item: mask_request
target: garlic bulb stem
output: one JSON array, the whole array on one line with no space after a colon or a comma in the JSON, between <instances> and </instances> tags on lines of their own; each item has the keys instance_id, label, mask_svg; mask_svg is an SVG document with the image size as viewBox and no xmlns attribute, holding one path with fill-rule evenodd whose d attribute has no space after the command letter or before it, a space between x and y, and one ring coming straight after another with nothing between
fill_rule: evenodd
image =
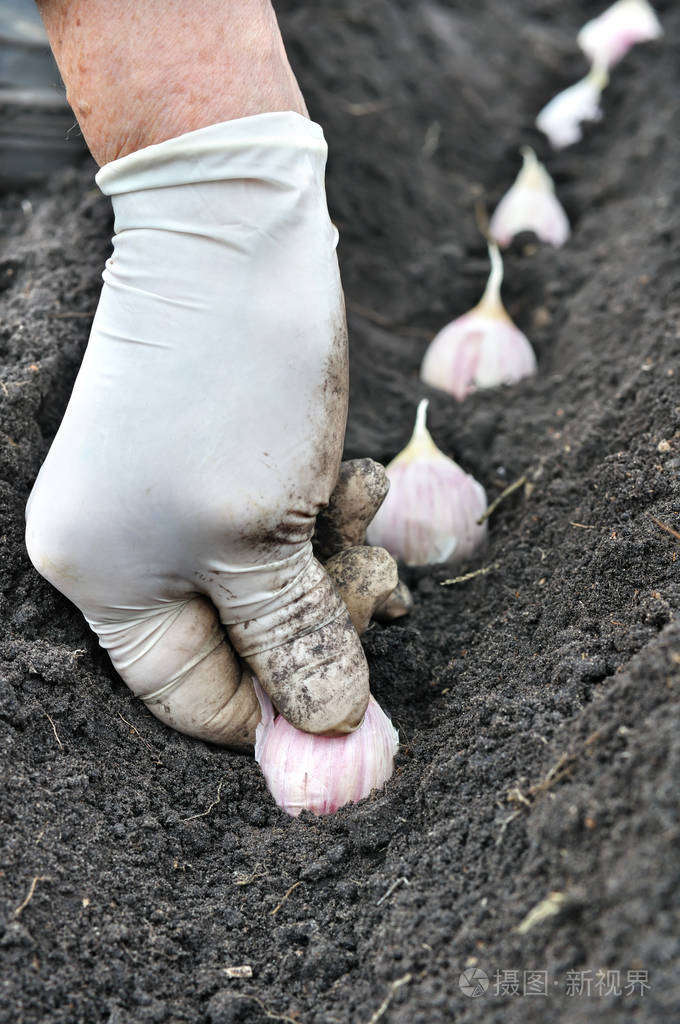
<instances>
[{"instance_id":1,"label":"garlic bulb stem","mask_svg":"<svg viewBox=\"0 0 680 1024\"><path fill-rule=\"evenodd\" d=\"M586 80L590 82L601 91L605 89L609 84L610 80L607 65L601 62L595 60L590 70L586 76Z\"/></svg>"},{"instance_id":2,"label":"garlic bulb stem","mask_svg":"<svg viewBox=\"0 0 680 1024\"><path fill-rule=\"evenodd\" d=\"M409 462L419 458L430 456L434 454L440 454L427 427L426 421L429 399L425 398L419 402L417 409L415 423L411 438L407 446L393 461L405 461Z\"/></svg>"},{"instance_id":3,"label":"garlic bulb stem","mask_svg":"<svg viewBox=\"0 0 680 1024\"><path fill-rule=\"evenodd\" d=\"M491 240L488 244L488 252L491 265L491 269L483 295L476 308L477 312L482 312L488 315L497 316L507 316L501 297L501 290L504 274L503 262L498 245Z\"/></svg>"},{"instance_id":4,"label":"garlic bulb stem","mask_svg":"<svg viewBox=\"0 0 680 1024\"><path fill-rule=\"evenodd\" d=\"M421 439L421 436L426 436L431 441L431 437L427 429L426 422L427 410L429 406L429 399L425 398L420 401L417 408L415 423L412 435L412 440Z\"/></svg>"},{"instance_id":5,"label":"garlic bulb stem","mask_svg":"<svg viewBox=\"0 0 680 1024\"><path fill-rule=\"evenodd\" d=\"M519 150L524 162L517 180L523 187L538 190L536 191L555 193L554 182L538 159L534 150L528 146L524 146Z\"/></svg>"}]
</instances>

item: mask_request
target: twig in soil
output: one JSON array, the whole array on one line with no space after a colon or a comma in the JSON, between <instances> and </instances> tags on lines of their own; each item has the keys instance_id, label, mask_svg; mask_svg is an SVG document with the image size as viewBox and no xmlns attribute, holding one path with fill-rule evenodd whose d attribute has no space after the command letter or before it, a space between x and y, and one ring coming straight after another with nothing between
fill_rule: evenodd
<instances>
[{"instance_id":1,"label":"twig in soil","mask_svg":"<svg viewBox=\"0 0 680 1024\"><path fill-rule=\"evenodd\" d=\"M0 380L0 387L5 397L9 397L9 390L8 392L7 384L14 387L20 388L31 382L29 380L11 381L6 382Z\"/></svg>"},{"instance_id":2,"label":"twig in soil","mask_svg":"<svg viewBox=\"0 0 680 1024\"><path fill-rule=\"evenodd\" d=\"M387 994L383 1001L367 1023L369 1024L375 1024L385 1013L398 989L412 980L412 975L410 972L393 981Z\"/></svg>"},{"instance_id":3,"label":"twig in soil","mask_svg":"<svg viewBox=\"0 0 680 1024\"><path fill-rule=\"evenodd\" d=\"M507 797L508 802L521 804L528 808L532 807L536 797L542 795L547 792L563 779L571 774L576 760L576 753L564 752L549 770L543 779L527 788L526 794L521 791L519 787L514 787L508 790ZM586 739L583 746L586 748L597 740L600 733L596 732Z\"/></svg>"},{"instance_id":4,"label":"twig in soil","mask_svg":"<svg viewBox=\"0 0 680 1024\"><path fill-rule=\"evenodd\" d=\"M413 337L430 341L433 336L433 332L421 327L396 324L386 316L371 308L357 303L348 303L347 308L349 313L357 315L381 327L389 329L400 336Z\"/></svg>"},{"instance_id":5,"label":"twig in soil","mask_svg":"<svg viewBox=\"0 0 680 1024\"><path fill-rule=\"evenodd\" d=\"M480 525L490 517L502 501L528 482L526 473L505 488L492 502L477 522Z\"/></svg>"},{"instance_id":6,"label":"twig in soil","mask_svg":"<svg viewBox=\"0 0 680 1024\"><path fill-rule=\"evenodd\" d=\"M474 218L479 231L488 242L491 241L489 227L489 217L486 205L482 198L478 196L474 201Z\"/></svg>"},{"instance_id":7,"label":"twig in soil","mask_svg":"<svg viewBox=\"0 0 680 1024\"><path fill-rule=\"evenodd\" d=\"M520 924L515 927L514 931L519 934L525 934L532 928L545 920L558 914L568 905L569 899L566 894L558 891L551 892L525 915Z\"/></svg>"},{"instance_id":8,"label":"twig in soil","mask_svg":"<svg viewBox=\"0 0 680 1024\"><path fill-rule=\"evenodd\" d=\"M387 317L377 311L358 303L348 303L348 309L351 313L355 313L363 318L375 323L379 326L388 327L393 326L392 321Z\"/></svg>"},{"instance_id":9,"label":"twig in soil","mask_svg":"<svg viewBox=\"0 0 680 1024\"><path fill-rule=\"evenodd\" d=\"M531 807L531 802L521 791L518 787L513 787L508 791L507 798L508 802L514 802L521 803L527 807Z\"/></svg>"},{"instance_id":10,"label":"twig in soil","mask_svg":"<svg viewBox=\"0 0 680 1024\"><path fill-rule=\"evenodd\" d=\"M576 528L580 528L584 529L589 530L597 529L597 527L593 525L589 525L580 523L575 521L569 521L569 525Z\"/></svg>"},{"instance_id":11,"label":"twig in soil","mask_svg":"<svg viewBox=\"0 0 680 1024\"><path fill-rule=\"evenodd\" d=\"M253 872L249 874L242 872L236 871L234 875L234 885L243 886L251 884L260 878L267 877L268 873L267 871L258 871L258 868L262 865L256 864Z\"/></svg>"},{"instance_id":12,"label":"twig in soil","mask_svg":"<svg viewBox=\"0 0 680 1024\"><path fill-rule=\"evenodd\" d=\"M589 735L586 739L583 744L584 748L588 748L592 746L598 742L601 737L601 730L597 729Z\"/></svg>"},{"instance_id":13,"label":"twig in soil","mask_svg":"<svg viewBox=\"0 0 680 1024\"><path fill-rule=\"evenodd\" d=\"M48 712L43 712L49 721L52 727L55 738L58 744L60 749L63 749L63 745L58 735L55 724Z\"/></svg>"},{"instance_id":14,"label":"twig in soil","mask_svg":"<svg viewBox=\"0 0 680 1024\"><path fill-rule=\"evenodd\" d=\"M532 799L549 791L560 781L571 774L576 760L576 755L572 753L566 752L560 756L558 760L549 770L544 778L537 783L529 787L528 794ZM527 801L517 789L518 798L525 802Z\"/></svg>"},{"instance_id":15,"label":"twig in soil","mask_svg":"<svg viewBox=\"0 0 680 1024\"><path fill-rule=\"evenodd\" d=\"M433 336L433 332L427 329L415 326L398 326L393 329L393 333L394 333L402 337L411 337L421 339L427 341L431 340Z\"/></svg>"},{"instance_id":16,"label":"twig in soil","mask_svg":"<svg viewBox=\"0 0 680 1024\"><path fill-rule=\"evenodd\" d=\"M224 971L228 977L237 978L251 978L253 973L251 965L240 965L236 966L229 966L224 968Z\"/></svg>"},{"instance_id":17,"label":"twig in soil","mask_svg":"<svg viewBox=\"0 0 680 1024\"><path fill-rule=\"evenodd\" d=\"M157 753L152 746L144 739L135 726L128 721L118 712L119 717L140 739L151 753L155 755ZM158 765L162 765L161 760L156 760L154 763Z\"/></svg>"},{"instance_id":18,"label":"twig in soil","mask_svg":"<svg viewBox=\"0 0 680 1024\"><path fill-rule=\"evenodd\" d=\"M80 311L64 311L62 312L52 312L47 314L49 318L65 319L74 318L94 318L94 311L90 312Z\"/></svg>"},{"instance_id":19,"label":"twig in soil","mask_svg":"<svg viewBox=\"0 0 680 1024\"><path fill-rule=\"evenodd\" d=\"M497 847L501 843L505 832L512 821L522 814L524 808L531 809L537 796L544 794L560 781L571 773L576 758L576 754L563 753L555 764L549 770L544 778L539 782L530 786L525 794L518 786L509 789L506 798L508 802L521 805L520 807L505 819L501 824L496 841ZM597 740L599 733L596 732L586 739L583 746L586 748Z\"/></svg>"},{"instance_id":20,"label":"twig in soil","mask_svg":"<svg viewBox=\"0 0 680 1024\"><path fill-rule=\"evenodd\" d=\"M680 540L680 532L674 529L674 528L655 517L650 515L649 518L662 530L666 532L675 538L675 539Z\"/></svg>"},{"instance_id":21,"label":"twig in soil","mask_svg":"<svg viewBox=\"0 0 680 1024\"><path fill-rule=\"evenodd\" d=\"M221 780L218 786L216 799L210 803L207 809L184 819L182 819L183 822L187 822L210 814L211 810L220 803L221 799L220 795L222 786L224 780Z\"/></svg>"},{"instance_id":22,"label":"twig in soil","mask_svg":"<svg viewBox=\"0 0 680 1024\"><path fill-rule=\"evenodd\" d=\"M527 791L528 797L517 787L509 790L507 797L508 801L520 803L531 808L536 797L544 794L550 790L563 779L571 775L580 753L590 754L590 749L601 739L601 730L595 730L584 740L580 750L562 753L555 764L550 768L544 778L537 783L530 786Z\"/></svg>"},{"instance_id":23,"label":"twig in soil","mask_svg":"<svg viewBox=\"0 0 680 1024\"><path fill-rule=\"evenodd\" d=\"M542 781L531 787L529 792L533 796L539 795L549 791L555 785L564 778L571 774L576 759L574 755L565 752L551 768Z\"/></svg>"},{"instance_id":24,"label":"twig in soil","mask_svg":"<svg viewBox=\"0 0 680 1024\"><path fill-rule=\"evenodd\" d=\"M270 912L270 916L275 916L285 903L292 893L298 886L302 884L302 880L299 880L291 886L286 892L278 905Z\"/></svg>"},{"instance_id":25,"label":"twig in soil","mask_svg":"<svg viewBox=\"0 0 680 1024\"><path fill-rule=\"evenodd\" d=\"M380 899L377 900L376 905L377 907L388 898L400 884L410 885L409 880L404 876L403 876L396 879L389 887Z\"/></svg>"},{"instance_id":26,"label":"twig in soil","mask_svg":"<svg viewBox=\"0 0 680 1024\"><path fill-rule=\"evenodd\" d=\"M354 102L342 101L345 108L350 115L360 117L380 112L390 106L389 101L384 100L379 100L360 102Z\"/></svg>"},{"instance_id":27,"label":"twig in soil","mask_svg":"<svg viewBox=\"0 0 680 1024\"><path fill-rule=\"evenodd\" d=\"M457 577L450 578L440 582L441 586L458 584L469 580L478 576L484 575L496 569L500 568L500 563L495 563L489 566L478 569Z\"/></svg>"},{"instance_id":28,"label":"twig in soil","mask_svg":"<svg viewBox=\"0 0 680 1024\"><path fill-rule=\"evenodd\" d=\"M500 845L503 839L504 834L509 825L518 817L521 815L522 811L520 808L507 817L501 824L498 835L496 839L496 846Z\"/></svg>"},{"instance_id":29,"label":"twig in soil","mask_svg":"<svg viewBox=\"0 0 680 1024\"><path fill-rule=\"evenodd\" d=\"M24 900L14 911L14 917L18 918L31 901L34 895L38 882L49 881L51 880L49 876L35 876L32 880L27 896Z\"/></svg>"},{"instance_id":30,"label":"twig in soil","mask_svg":"<svg viewBox=\"0 0 680 1024\"><path fill-rule=\"evenodd\" d=\"M426 159L430 159L436 152L438 148L441 136L441 125L439 121L435 120L428 125L425 135L423 143L421 147L421 155Z\"/></svg>"},{"instance_id":31,"label":"twig in soil","mask_svg":"<svg viewBox=\"0 0 680 1024\"><path fill-rule=\"evenodd\" d=\"M248 999L256 1002L265 1016L269 1019L284 1021L290 1024L300 1024L300 1021L285 1015L276 1014L267 1009L264 1003L256 996L245 993L233 993L233 998Z\"/></svg>"}]
</instances>

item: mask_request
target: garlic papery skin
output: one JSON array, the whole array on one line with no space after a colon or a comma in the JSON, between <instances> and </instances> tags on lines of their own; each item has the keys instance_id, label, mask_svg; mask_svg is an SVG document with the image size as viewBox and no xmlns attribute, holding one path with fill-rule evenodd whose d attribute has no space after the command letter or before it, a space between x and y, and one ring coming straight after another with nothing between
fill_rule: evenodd
<instances>
[{"instance_id":1,"label":"garlic papery skin","mask_svg":"<svg viewBox=\"0 0 680 1024\"><path fill-rule=\"evenodd\" d=\"M536 119L536 126L546 135L554 149L561 149L580 141L583 135L581 127L582 122L601 120L603 113L600 105L601 93L608 83L608 74L604 68L594 65L590 72L581 80L557 95L540 111Z\"/></svg>"},{"instance_id":2,"label":"garlic papery skin","mask_svg":"<svg viewBox=\"0 0 680 1024\"><path fill-rule=\"evenodd\" d=\"M593 63L609 68L619 61L635 44L655 39L663 35L663 28L654 10L646 0L619 0L600 15L586 23L578 33L577 42L581 49Z\"/></svg>"},{"instance_id":3,"label":"garlic papery skin","mask_svg":"<svg viewBox=\"0 0 680 1024\"><path fill-rule=\"evenodd\" d=\"M427 399L423 399L418 406L414 432L409 443L386 468L391 488L367 531L368 543L386 548L393 556L410 566L433 564L469 556L483 543L487 532L486 521L479 523L487 507L486 495L483 487L454 461L438 449L426 427Z\"/></svg>"},{"instance_id":4,"label":"garlic papery skin","mask_svg":"<svg viewBox=\"0 0 680 1024\"><path fill-rule=\"evenodd\" d=\"M306 809L318 815L330 814L347 804L357 802L385 784L392 775L394 758L399 746L398 733L373 697L370 698L362 724L352 733L335 737L321 736L299 731L280 715L275 715L271 702L258 683L253 681L262 712L262 719L256 728L255 758L260 766L269 790L278 806L294 818Z\"/></svg>"},{"instance_id":5,"label":"garlic papery skin","mask_svg":"<svg viewBox=\"0 0 680 1024\"><path fill-rule=\"evenodd\" d=\"M554 184L543 164L539 162L531 147L524 147L521 151L523 158L523 165L514 183L500 201L490 220L489 233L502 248L509 245L513 237L523 231L533 231L539 239L560 248L569 236L570 228L567 216L555 194Z\"/></svg>"},{"instance_id":6,"label":"garlic papery skin","mask_svg":"<svg viewBox=\"0 0 680 1024\"><path fill-rule=\"evenodd\" d=\"M446 391L461 401L473 391L505 384L511 384L536 372L537 367L535 354L528 339L514 324L504 308L500 294L503 275L502 259L496 244L489 244L491 271L483 297L475 307L443 328L431 342L423 358L420 375L423 381L433 387Z\"/></svg>"}]
</instances>

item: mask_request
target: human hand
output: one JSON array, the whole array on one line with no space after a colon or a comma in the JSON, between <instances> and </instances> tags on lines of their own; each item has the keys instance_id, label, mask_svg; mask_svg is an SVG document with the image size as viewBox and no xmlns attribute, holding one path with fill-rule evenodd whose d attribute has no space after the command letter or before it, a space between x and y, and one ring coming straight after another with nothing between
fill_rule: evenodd
<instances>
[{"instance_id":1,"label":"human hand","mask_svg":"<svg viewBox=\"0 0 680 1024\"><path fill-rule=\"evenodd\" d=\"M338 473L346 415L347 361L344 309L335 255L336 233L327 215L323 179L325 144L319 127L291 113L261 115L207 128L134 153L101 169L97 182L114 200L116 234L90 341L65 417L31 495L27 511L27 547L37 569L80 608L123 679L162 721L191 735L239 747L251 744L260 712L248 669L255 673L279 710L299 729L342 734L359 726L368 700L368 672L361 644L336 587L312 553L311 537L317 513L327 504Z\"/></svg>"}]
</instances>

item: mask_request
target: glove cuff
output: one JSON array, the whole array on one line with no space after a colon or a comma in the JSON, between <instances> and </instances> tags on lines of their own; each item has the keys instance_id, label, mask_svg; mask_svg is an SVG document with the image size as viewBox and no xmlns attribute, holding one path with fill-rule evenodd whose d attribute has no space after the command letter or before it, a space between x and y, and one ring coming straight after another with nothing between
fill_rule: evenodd
<instances>
[{"instance_id":1,"label":"glove cuff","mask_svg":"<svg viewBox=\"0 0 680 1024\"><path fill-rule=\"evenodd\" d=\"M297 168L300 151L316 158L323 172L327 155L327 146L321 126L292 110L254 115L208 126L139 150L104 165L94 178L102 193L111 196L147 189L210 181L247 178L253 175L286 185Z\"/></svg>"}]
</instances>

